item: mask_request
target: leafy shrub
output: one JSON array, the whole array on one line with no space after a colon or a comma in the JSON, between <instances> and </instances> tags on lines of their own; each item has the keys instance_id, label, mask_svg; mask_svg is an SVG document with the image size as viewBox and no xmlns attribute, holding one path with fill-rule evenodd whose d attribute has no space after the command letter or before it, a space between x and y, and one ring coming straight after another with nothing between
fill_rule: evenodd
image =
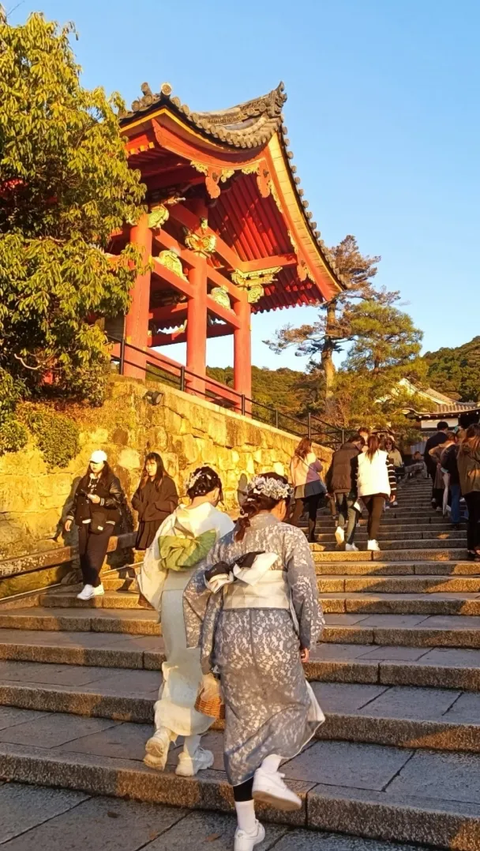
<instances>
[{"instance_id":1,"label":"leafy shrub","mask_svg":"<svg viewBox=\"0 0 480 851\"><path fill-rule=\"evenodd\" d=\"M12 417L7 417L0 426L0 454L7 452L16 452L22 449L28 443L28 432L25 426Z\"/></svg>"},{"instance_id":2,"label":"leafy shrub","mask_svg":"<svg viewBox=\"0 0 480 851\"><path fill-rule=\"evenodd\" d=\"M66 467L72 458L78 454L79 448L79 429L75 422L66 416L54 411L38 409L27 413L27 422L29 427L36 439L37 444L41 451L45 461L49 467Z\"/></svg>"}]
</instances>

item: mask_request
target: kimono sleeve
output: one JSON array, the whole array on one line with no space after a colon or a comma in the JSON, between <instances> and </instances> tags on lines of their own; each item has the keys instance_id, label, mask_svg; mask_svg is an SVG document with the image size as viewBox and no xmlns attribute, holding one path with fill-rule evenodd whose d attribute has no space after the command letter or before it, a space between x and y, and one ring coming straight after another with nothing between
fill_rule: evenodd
<instances>
[{"instance_id":1,"label":"kimono sleeve","mask_svg":"<svg viewBox=\"0 0 480 851\"><path fill-rule=\"evenodd\" d=\"M315 645L321 634L325 622L318 595L317 581L314 562L309 545L305 536L299 529L290 526L285 529L285 563L293 606L299 627L299 640L302 648L309 649Z\"/></svg>"},{"instance_id":2,"label":"kimono sleeve","mask_svg":"<svg viewBox=\"0 0 480 851\"><path fill-rule=\"evenodd\" d=\"M183 595L183 610L187 643L187 647L192 648L198 647L201 643L202 627L212 593L205 585L205 571L214 564L221 560L225 545L222 541L217 541L206 558L200 563L185 589Z\"/></svg>"}]
</instances>

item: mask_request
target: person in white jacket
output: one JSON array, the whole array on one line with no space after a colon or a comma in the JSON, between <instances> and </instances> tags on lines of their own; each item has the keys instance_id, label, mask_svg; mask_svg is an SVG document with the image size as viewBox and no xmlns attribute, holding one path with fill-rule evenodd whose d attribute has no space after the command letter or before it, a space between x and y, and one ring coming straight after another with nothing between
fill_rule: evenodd
<instances>
[{"instance_id":1,"label":"person in white jacket","mask_svg":"<svg viewBox=\"0 0 480 851\"><path fill-rule=\"evenodd\" d=\"M213 763L213 753L200 747L201 735L207 731L214 719L195 710L196 699L202 680L200 650L187 648L182 602L184 590L201 560L206 557L215 543L232 530L234 525L231 519L216 507L222 496L222 486L220 478L212 468L205 466L196 469L187 482L187 493L190 499L190 505L180 505L161 525L151 546L147 551L139 578L140 592L160 612L166 659L162 667L163 680L155 707L155 733L146 743L145 765L162 771L166 765L170 744L180 736L186 737L184 747L179 757L176 773L182 776L193 776L200 770L209 768Z\"/></svg>"},{"instance_id":2,"label":"person in white jacket","mask_svg":"<svg viewBox=\"0 0 480 851\"><path fill-rule=\"evenodd\" d=\"M385 501L395 502L397 488L395 469L377 434L369 436L366 452L360 454L353 459L353 477L358 497L361 497L368 511L368 537L367 550L372 551L379 551L378 534Z\"/></svg>"}]
</instances>

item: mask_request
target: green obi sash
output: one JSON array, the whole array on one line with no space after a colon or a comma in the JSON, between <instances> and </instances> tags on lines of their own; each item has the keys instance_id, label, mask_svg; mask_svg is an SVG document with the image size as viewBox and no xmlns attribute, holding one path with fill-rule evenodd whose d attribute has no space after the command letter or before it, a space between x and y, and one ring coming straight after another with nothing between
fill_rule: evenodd
<instances>
[{"instance_id":1,"label":"green obi sash","mask_svg":"<svg viewBox=\"0 0 480 851\"><path fill-rule=\"evenodd\" d=\"M210 530L201 534L197 537L190 537L170 535L160 536L158 541L160 561L160 570L165 571L171 570L178 571L192 568L203 559L207 556L209 552L215 543L217 535L215 530Z\"/></svg>"}]
</instances>

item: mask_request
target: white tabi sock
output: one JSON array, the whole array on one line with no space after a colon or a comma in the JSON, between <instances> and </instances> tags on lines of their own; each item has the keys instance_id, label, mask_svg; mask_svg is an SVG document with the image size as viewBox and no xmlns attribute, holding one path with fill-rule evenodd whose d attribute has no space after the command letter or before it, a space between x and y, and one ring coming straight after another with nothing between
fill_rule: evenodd
<instances>
[{"instance_id":1,"label":"white tabi sock","mask_svg":"<svg viewBox=\"0 0 480 851\"><path fill-rule=\"evenodd\" d=\"M240 830L241 830L248 834L253 835L256 831L256 820L254 803L253 799L248 801L235 802L235 806L238 826Z\"/></svg>"},{"instance_id":2,"label":"white tabi sock","mask_svg":"<svg viewBox=\"0 0 480 851\"><path fill-rule=\"evenodd\" d=\"M183 751L189 755L193 759L194 756L200 745L201 737L200 735L192 735L185 738Z\"/></svg>"},{"instance_id":3,"label":"white tabi sock","mask_svg":"<svg viewBox=\"0 0 480 851\"><path fill-rule=\"evenodd\" d=\"M261 770L268 774L273 774L277 773L283 758L275 754L271 754L264 759L261 765Z\"/></svg>"}]
</instances>

